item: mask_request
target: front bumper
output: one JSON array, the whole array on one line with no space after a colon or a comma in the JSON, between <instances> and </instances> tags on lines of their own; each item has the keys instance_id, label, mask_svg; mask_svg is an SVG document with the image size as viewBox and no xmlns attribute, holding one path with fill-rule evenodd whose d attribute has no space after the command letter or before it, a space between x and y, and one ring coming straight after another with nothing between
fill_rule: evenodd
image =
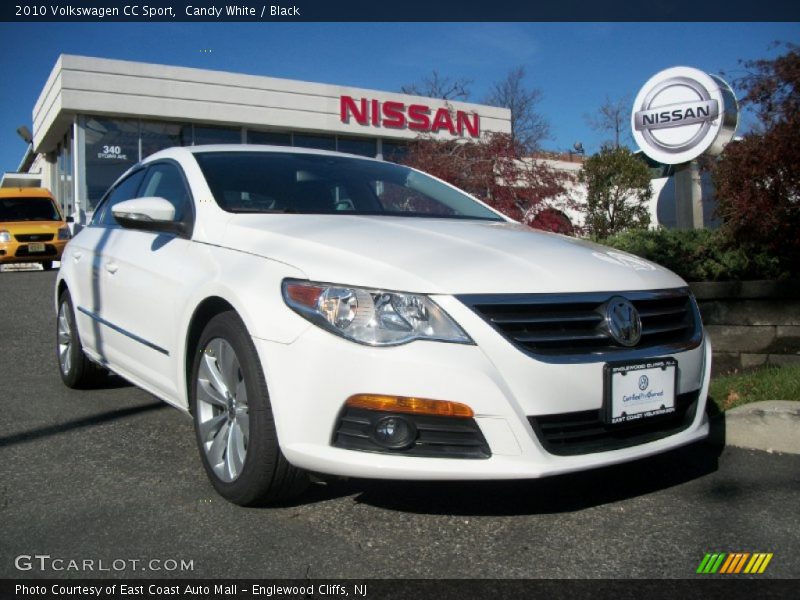
<instances>
[{"instance_id":1,"label":"front bumper","mask_svg":"<svg viewBox=\"0 0 800 600\"><path fill-rule=\"evenodd\" d=\"M4 243L0 243L0 264L33 263L39 263L45 261L60 261L64 248L69 240L54 240L43 242L45 251L39 252L30 252L30 243L14 241Z\"/></svg>"},{"instance_id":2,"label":"front bumper","mask_svg":"<svg viewBox=\"0 0 800 600\"><path fill-rule=\"evenodd\" d=\"M553 364L540 362L520 352L454 298L443 297L435 300L474 338L476 346L422 341L390 348L374 348L347 342L312 325L290 345L255 339L268 384L282 451L292 464L316 472L335 475L387 479L446 480L511 479L536 478L621 463L667 451L706 438L709 428L705 408L710 370L711 349L707 337L698 348L670 355L679 361L677 394L695 393L697 400L687 427L671 435L629 447L568 456L552 454L543 447L528 417L600 409L603 395L603 362L580 364ZM416 397L464 403L473 409L476 421L492 453L488 459L471 459L418 457L344 449L332 446L335 428L347 397L366 393Z\"/></svg>"}]
</instances>

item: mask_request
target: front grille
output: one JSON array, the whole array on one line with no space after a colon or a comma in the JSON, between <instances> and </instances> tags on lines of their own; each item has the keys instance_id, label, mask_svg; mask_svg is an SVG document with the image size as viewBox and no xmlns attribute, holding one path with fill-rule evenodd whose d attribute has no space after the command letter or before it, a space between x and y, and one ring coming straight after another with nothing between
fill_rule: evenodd
<instances>
[{"instance_id":1,"label":"front grille","mask_svg":"<svg viewBox=\"0 0 800 600\"><path fill-rule=\"evenodd\" d=\"M57 255L57 250L55 246L51 244L46 244L44 252L29 252L28 246L20 246L17 250L15 254L16 257L49 257Z\"/></svg>"},{"instance_id":2,"label":"front grille","mask_svg":"<svg viewBox=\"0 0 800 600\"><path fill-rule=\"evenodd\" d=\"M476 422L470 418L401 414L353 408L346 408L336 426L333 439L333 446L346 449L424 457L479 459L489 458L491 454L489 447ZM417 438L410 448L399 450L390 450L378 444L371 439L370 432L378 420L388 416L402 417L413 423L417 430Z\"/></svg>"},{"instance_id":3,"label":"front grille","mask_svg":"<svg viewBox=\"0 0 800 600\"><path fill-rule=\"evenodd\" d=\"M676 399L676 411L672 414L647 420L617 425L607 425L602 419L602 409L542 416L528 417L534 432L545 450L556 455L576 455L621 449L657 440L679 432L689 427L695 416L700 390L678 395Z\"/></svg>"},{"instance_id":4,"label":"front grille","mask_svg":"<svg viewBox=\"0 0 800 600\"><path fill-rule=\"evenodd\" d=\"M550 362L572 362L576 359L588 361L615 360L636 356L646 349L650 355L680 351L698 346L702 338L702 328L696 304L687 288L671 290L561 294L469 295L459 296L461 300L522 351ZM624 346L613 339L605 322L605 305L614 296L621 296L631 301L639 313L642 324L641 340L634 348Z\"/></svg>"},{"instance_id":5,"label":"front grille","mask_svg":"<svg viewBox=\"0 0 800 600\"><path fill-rule=\"evenodd\" d=\"M54 237L54 234L15 234L16 240L20 242L43 242L52 241Z\"/></svg>"}]
</instances>

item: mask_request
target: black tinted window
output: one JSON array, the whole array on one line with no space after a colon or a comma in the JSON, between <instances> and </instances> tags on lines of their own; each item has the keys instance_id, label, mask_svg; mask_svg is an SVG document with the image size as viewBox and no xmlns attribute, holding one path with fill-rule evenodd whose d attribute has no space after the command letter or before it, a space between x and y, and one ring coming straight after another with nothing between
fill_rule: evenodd
<instances>
[{"instance_id":1,"label":"black tinted window","mask_svg":"<svg viewBox=\"0 0 800 600\"><path fill-rule=\"evenodd\" d=\"M148 168L144 182L138 195L142 197L161 197L169 201L175 208L175 220L182 220L187 213L188 208L189 196L184 180L177 166L169 163L158 163Z\"/></svg>"},{"instance_id":2,"label":"black tinted window","mask_svg":"<svg viewBox=\"0 0 800 600\"><path fill-rule=\"evenodd\" d=\"M120 182L113 188L104 202L101 204L99 217L97 213L91 224L96 224L106 226L116 226L117 224L112 213L112 208L120 202L137 197L137 192L144 176L144 170L138 170L130 175Z\"/></svg>"},{"instance_id":3,"label":"black tinted window","mask_svg":"<svg viewBox=\"0 0 800 600\"><path fill-rule=\"evenodd\" d=\"M383 215L414 217L464 218L498 220L502 218L464 193L429 176L405 167L386 162L331 155L273 152L233 152L196 152L195 157L218 204L225 210L232 212L263 212Z\"/></svg>"},{"instance_id":4,"label":"black tinted window","mask_svg":"<svg viewBox=\"0 0 800 600\"><path fill-rule=\"evenodd\" d=\"M0 199L0 222L27 221L59 221L61 218L53 203L49 198L39 197L5 197Z\"/></svg>"}]
</instances>

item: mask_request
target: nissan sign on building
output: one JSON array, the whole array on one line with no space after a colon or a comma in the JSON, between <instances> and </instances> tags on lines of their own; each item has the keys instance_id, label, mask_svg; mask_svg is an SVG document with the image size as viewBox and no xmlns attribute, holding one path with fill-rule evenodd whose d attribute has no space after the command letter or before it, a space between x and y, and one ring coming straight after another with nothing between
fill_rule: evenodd
<instances>
[{"instance_id":1,"label":"nissan sign on building","mask_svg":"<svg viewBox=\"0 0 800 600\"><path fill-rule=\"evenodd\" d=\"M680 66L663 70L649 79L639 92L634 103L631 120L634 139L645 154L657 162L674 165L690 162L702 155L719 155L727 143L733 139L738 122L738 106L733 92L728 84L718 77L693 68Z\"/></svg>"},{"instance_id":2,"label":"nissan sign on building","mask_svg":"<svg viewBox=\"0 0 800 600\"><path fill-rule=\"evenodd\" d=\"M66 215L75 215L77 223L84 223L108 187L127 169L158 150L174 146L235 143L266 144L331 150L387 160L399 159L407 145L422 133L441 140L476 139L489 132L511 133L511 117L509 109L479 104L435 99L393 92L245 74L81 56L61 55L54 66L33 109L32 145L27 165L41 172L42 185L51 189Z\"/></svg>"}]
</instances>

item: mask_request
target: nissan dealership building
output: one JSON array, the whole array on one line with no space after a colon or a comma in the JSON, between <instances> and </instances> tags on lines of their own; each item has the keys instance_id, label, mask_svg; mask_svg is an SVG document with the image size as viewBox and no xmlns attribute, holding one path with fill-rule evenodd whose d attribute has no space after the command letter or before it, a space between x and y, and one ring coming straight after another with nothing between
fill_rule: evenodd
<instances>
[{"instance_id":1,"label":"nissan dealership building","mask_svg":"<svg viewBox=\"0 0 800 600\"><path fill-rule=\"evenodd\" d=\"M33 110L32 141L19 170L40 175L39 184L52 190L66 215L74 215L76 222L84 222L111 183L129 167L158 150L173 146L228 143L271 144L335 150L388 160L422 132L440 139L476 138L485 132L510 132L510 111L502 108L341 86L206 70L68 55L61 55L45 83Z\"/></svg>"}]
</instances>

